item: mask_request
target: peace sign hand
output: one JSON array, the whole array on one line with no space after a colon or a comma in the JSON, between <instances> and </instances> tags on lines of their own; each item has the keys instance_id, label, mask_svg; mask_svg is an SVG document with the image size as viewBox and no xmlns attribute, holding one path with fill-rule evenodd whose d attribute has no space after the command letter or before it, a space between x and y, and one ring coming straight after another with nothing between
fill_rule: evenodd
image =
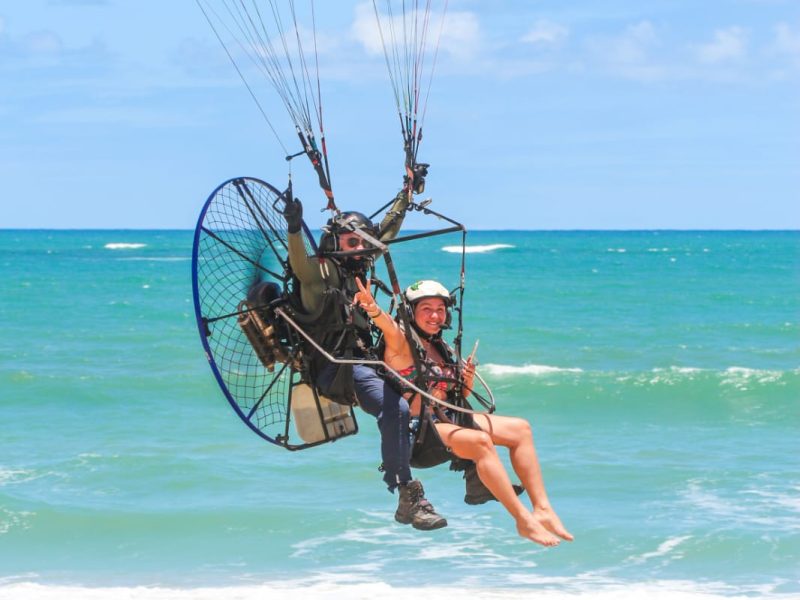
<instances>
[{"instance_id":1,"label":"peace sign hand","mask_svg":"<svg viewBox=\"0 0 800 600\"><path fill-rule=\"evenodd\" d=\"M367 279L365 285L357 276L355 280L359 290L354 296L353 303L355 305L359 305L362 309L366 311L367 315L374 319L381 313L381 309L377 304L371 292L371 279Z\"/></svg>"}]
</instances>

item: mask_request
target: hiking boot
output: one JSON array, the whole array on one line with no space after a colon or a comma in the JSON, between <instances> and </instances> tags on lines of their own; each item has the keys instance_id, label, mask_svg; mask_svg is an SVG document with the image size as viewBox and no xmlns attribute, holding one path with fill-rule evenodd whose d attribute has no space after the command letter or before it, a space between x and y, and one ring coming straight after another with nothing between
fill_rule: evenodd
<instances>
[{"instance_id":1,"label":"hiking boot","mask_svg":"<svg viewBox=\"0 0 800 600\"><path fill-rule=\"evenodd\" d=\"M465 503L472 505L478 505L483 504L489 501L496 501L498 500L479 478L475 464L471 463L466 467L464 477L466 480L466 493L464 499ZM521 485L513 484L514 490L517 496L521 495L525 488Z\"/></svg>"},{"instance_id":2,"label":"hiking boot","mask_svg":"<svg viewBox=\"0 0 800 600\"><path fill-rule=\"evenodd\" d=\"M434 506L424 497L424 490L420 481L412 480L408 484L399 486L399 499L398 506L395 516L395 520L404 524L411 524L415 529L424 530L432 530L441 528L447 525L446 519L435 512Z\"/></svg>"}]
</instances>

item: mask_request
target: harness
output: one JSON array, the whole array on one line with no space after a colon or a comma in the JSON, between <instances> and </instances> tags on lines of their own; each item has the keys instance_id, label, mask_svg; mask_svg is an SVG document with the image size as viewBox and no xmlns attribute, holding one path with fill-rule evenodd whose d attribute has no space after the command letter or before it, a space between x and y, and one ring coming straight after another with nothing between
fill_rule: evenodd
<instances>
[{"instance_id":1,"label":"harness","mask_svg":"<svg viewBox=\"0 0 800 600\"><path fill-rule=\"evenodd\" d=\"M362 274L344 268L337 261L331 260L340 283L338 287L332 285L330 273L323 277L326 286L323 292L323 300L318 310L314 314L302 313L297 316L311 338L321 347L337 358L352 359L364 358L375 359L374 344L371 323L362 309L353 305L352 299L357 290L354 277ZM348 363L336 366L336 373L329 388L325 392L325 396L338 403L352 405L356 403L353 381L353 366ZM309 381L314 382L329 363L328 359L309 344L307 354L307 368ZM302 305L297 293L292 300L296 307ZM299 290L299 281L294 289Z\"/></svg>"},{"instance_id":2,"label":"harness","mask_svg":"<svg viewBox=\"0 0 800 600\"><path fill-rule=\"evenodd\" d=\"M444 359L444 364L438 363L428 358L420 333L414 326L412 321L411 342L414 346L414 355L419 358L419 365L415 364L397 371L403 378L423 389L437 389L446 392L448 401L461 406L470 407L462 393L454 351L439 335L427 339ZM436 418L432 411L424 410L428 401L422 397L420 415L412 418L410 434L412 438L410 465L415 468L426 468L449 462L451 470L462 471L469 462L454 455L441 438L435 426ZM449 420L458 426L470 428L475 428L471 415L457 411L447 410L446 414ZM408 390L403 382L392 376L387 375L386 380L401 394ZM379 340L376 350L383 355L383 340Z\"/></svg>"},{"instance_id":3,"label":"harness","mask_svg":"<svg viewBox=\"0 0 800 600\"><path fill-rule=\"evenodd\" d=\"M456 381L453 375L453 369L445 363L438 363L430 359L425 359L423 368L426 373L431 373L426 378L429 383L426 388L429 390L434 390L447 393L455 389ZM408 381L414 383L420 378L416 365L411 364L409 367L397 371L398 374Z\"/></svg>"}]
</instances>

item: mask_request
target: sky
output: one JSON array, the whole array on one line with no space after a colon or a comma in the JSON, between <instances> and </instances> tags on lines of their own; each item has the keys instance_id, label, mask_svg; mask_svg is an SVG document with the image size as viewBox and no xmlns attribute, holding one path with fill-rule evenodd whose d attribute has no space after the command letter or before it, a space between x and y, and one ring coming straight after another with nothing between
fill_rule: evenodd
<instances>
[{"instance_id":1,"label":"sky","mask_svg":"<svg viewBox=\"0 0 800 600\"><path fill-rule=\"evenodd\" d=\"M475 229L799 229L800 213L800 3L796 0L529 0L449 0L427 106L418 159L431 164L425 195L436 209ZM6 0L0 6L0 228L48 228L193 229L204 200L223 180L244 175L261 178L283 190L290 175L285 153L299 151L291 119L263 78L256 94L278 135L272 133L194 0ZM372 1L317 2L315 18L321 94L334 193L341 208L371 212L391 198L402 184L404 154L395 104L384 59L377 41ZM308 225L318 227L328 216L307 160L290 163L295 192L305 202Z\"/></svg>"}]
</instances>

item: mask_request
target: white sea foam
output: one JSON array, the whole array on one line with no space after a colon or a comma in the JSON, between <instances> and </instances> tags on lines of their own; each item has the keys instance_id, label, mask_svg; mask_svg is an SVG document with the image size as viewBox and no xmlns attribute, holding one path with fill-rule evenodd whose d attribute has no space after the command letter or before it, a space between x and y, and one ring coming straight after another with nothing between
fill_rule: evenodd
<instances>
[{"instance_id":1,"label":"white sea foam","mask_svg":"<svg viewBox=\"0 0 800 600\"><path fill-rule=\"evenodd\" d=\"M556 373L579 373L584 371L579 368L564 368L542 365L529 364L521 366L507 365L488 363L482 366L488 373L499 376L506 375L532 375L536 376L545 375Z\"/></svg>"},{"instance_id":2,"label":"white sea foam","mask_svg":"<svg viewBox=\"0 0 800 600\"><path fill-rule=\"evenodd\" d=\"M112 250L131 249L137 249L142 248L147 245L143 243L132 243L112 242L104 245L104 248Z\"/></svg>"},{"instance_id":3,"label":"white sea foam","mask_svg":"<svg viewBox=\"0 0 800 600\"><path fill-rule=\"evenodd\" d=\"M705 371L703 369L692 367L682 367L672 366L668 368L655 368L648 374L642 374L635 378L635 382L639 384L647 383L648 384L663 384L672 385L681 381L685 381L687 378L691 379L693 375Z\"/></svg>"},{"instance_id":4,"label":"white sea foam","mask_svg":"<svg viewBox=\"0 0 800 600\"><path fill-rule=\"evenodd\" d=\"M155 257L138 256L140 257L122 257L117 260L123 261L127 261L164 262L179 262L188 261L192 258L188 256Z\"/></svg>"},{"instance_id":5,"label":"white sea foam","mask_svg":"<svg viewBox=\"0 0 800 600\"><path fill-rule=\"evenodd\" d=\"M546 600L637 600L644 597L653 600L742 600L756 594L778 600L797 599L796 595L770 593L772 586L731 587L724 584L702 583L687 581L656 581L644 583L619 582L603 586L591 581L575 583L575 578L571 579L572 584L568 590L551 589L552 583L538 581L530 586L509 588L428 586L424 587L394 587L379 581L352 583L330 581L291 580L239 586L182 588L144 586L126 587L98 587L51 585L29 582L16 582L0 586L0 600L61 600L65 598L80 598L84 600L199 600L260 600L264 598L280 598L284 600L331 600L343 598L358 600L399 600L411 597L432 598L467 597L473 600L517 600L535 598Z\"/></svg>"},{"instance_id":6,"label":"white sea foam","mask_svg":"<svg viewBox=\"0 0 800 600\"><path fill-rule=\"evenodd\" d=\"M682 558L682 554L672 552L684 542L692 538L692 536L678 536L668 539L659 545L655 551L648 552L628 558L628 562L635 564L641 564L655 558L660 558L669 556L670 560Z\"/></svg>"},{"instance_id":7,"label":"white sea foam","mask_svg":"<svg viewBox=\"0 0 800 600\"><path fill-rule=\"evenodd\" d=\"M743 391L747 389L748 385L757 384L774 383L780 380L783 376L783 372L778 370L766 370L741 367L730 367L725 370L723 380L720 382L724 385L729 385Z\"/></svg>"},{"instance_id":8,"label":"white sea foam","mask_svg":"<svg viewBox=\"0 0 800 600\"><path fill-rule=\"evenodd\" d=\"M782 380L786 373L800 373L800 369L787 371L757 369L741 367L731 367L720 370L706 368L682 366L671 366L664 368L660 367L654 368L649 371L635 372L621 372L615 375L615 380L621 382L630 381L638 385L659 384L672 385L702 377L712 377L717 378L721 386L729 386L745 392L749 386L774 383L778 385L786 385Z\"/></svg>"},{"instance_id":9,"label":"white sea foam","mask_svg":"<svg viewBox=\"0 0 800 600\"><path fill-rule=\"evenodd\" d=\"M749 496L753 496L766 505L781 508L794 513L800 518L800 487L794 486L791 491L777 491L769 489L758 488L745 490L743 493ZM800 529L800 521L796 521L794 529Z\"/></svg>"},{"instance_id":10,"label":"white sea foam","mask_svg":"<svg viewBox=\"0 0 800 600\"><path fill-rule=\"evenodd\" d=\"M364 526L355 526L342 530L335 534L315 537L303 540L292 545L293 551L291 555L295 559L314 555L319 548L339 546L348 543L375 545L380 546L390 544L395 547L405 546L413 547L419 542L414 536L398 534L397 529L386 521L386 514L382 512L360 511L362 516L359 520L359 524Z\"/></svg>"},{"instance_id":11,"label":"white sea foam","mask_svg":"<svg viewBox=\"0 0 800 600\"><path fill-rule=\"evenodd\" d=\"M36 514L28 511L12 511L2 507L0 507L0 536L7 533L12 529L26 529L30 528L29 519Z\"/></svg>"},{"instance_id":12,"label":"white sea foam","mask_svg":"<svg viewBox=\"0 0 800 600\"><path fill-rule=\"evenodd\" d=\"M703 479L696 478L688 481L686 489L680 494L681 498L690 505L689 509L702 518L703 513L711 514L716 522L734 522L739 527L747 525L756 526L787 532L800 532L800 504L795 495L797 491L796 486L790 490L780 489L762 484L723 494Z\"/></svg>"},{"instance_id":13,"label":"white sea foam","mask_svg":"<svg viewBox=\"0 0 800 600\"><path fill-rule=\"evenodd\" d=\"M489 244L485 245L466 246L465 251L467 253L486 253L501 249L509 248L513 248L513 245L505 244ZM441 251L452 253L461 253L463 247L459 246L444 246Z\"/></svg>"},{"instance_id":14,"label":"white sea foam","mask_svg":"<svg viewBox=\"0 0 800 600\"><path fill-rule=\"evenodd\" d=\"M466 561L471 561L475 558L476 552L475 546L471 540L466 540L460 543L450 543L446 545L429 545L421 547L419 551L419 558L424 561L448 560L452 561L458 558L462 558ZM495 568L501 568L506 558L504 555L484 548L480 558L480 562L481 570L485 571L487 559L493 559Z\"/></svg>"},{"instance_id":15,"label":"white sea foam","mask_svg":"<svg viewBox=\"0 0 800 600\"><path fill-rule=\"evenodd\" d=\"M731 375L736 375L744 377L755 377L770 376L776 374L780 374L780 371L764 370L752 368L735 366L726 368L725 372Z\"/></svg>"},{"instance_id":16,"label":"white sea foam","mask_svg":"<svg viewBox=\"0 0 800 600\"><path fill-rule=\"evenodd\" d=\"M38 475L34 471L18 469L0 469L0 485L19 483L29 481L38 478Z\"/></svg>"},{"instance_id":17,"label":"white sea foam","mask_svg":"<svg viewBox=\"0 0 800 600\"><path fill-rule=\"evenodd\" d=\"M608 247L607 252L626 253L627 251L627 249L623 248L609 248Z\"/></svg>"},{"instance_id":18,"label":"white sea foam","mask_svg":"<svg viewBox=\"0 0 800 600\"><path fill-rule=\"evenodd\" d=\"M26 473L26 472L22 470L4 469L0 471L0 485L1 485L7 482L15 480L19 475Z\"/></svg>"}]
</instances>

